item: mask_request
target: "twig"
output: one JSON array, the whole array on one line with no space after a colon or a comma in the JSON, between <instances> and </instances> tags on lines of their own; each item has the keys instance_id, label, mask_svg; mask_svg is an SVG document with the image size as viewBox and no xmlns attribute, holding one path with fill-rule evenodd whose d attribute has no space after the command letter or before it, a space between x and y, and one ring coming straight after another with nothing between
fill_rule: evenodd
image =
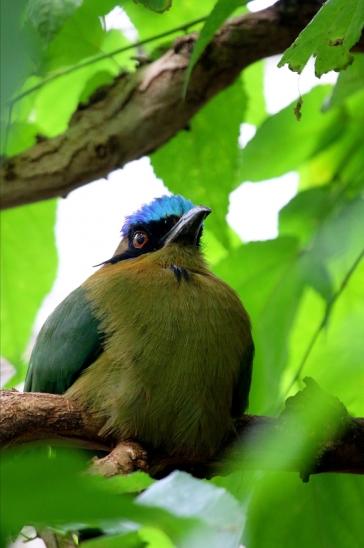
<instances>
[{"instance_id":1,"label":"twig","mask_svg":"<svg viewBox=\"0 0 364 548\"><path fill-rule=\"evenodd\" d=\"M205 21L208 16L204 16L196 19L174 28L133 43L123 47L117 48L109 52L96 55L77 64L61 70L53 74L16 96L9 102L12 106L17 102L34 92L40 89L49 83L59 78L103 60L136 48L171 35L181 31L185 31L194 26Z\"/></svg>"},{"instance_id":2,"label":"twig","mask_svg":"<svg viewBox=\"0 0 364 548\"><path fill-rule=\"evenodd\" d=\"M327 304L322 318L311 338L304 353L300 363L286 391L285 396L286 397L300 376L311 353L321 333L327 325L334 306L336 302L346 287L351 277L360 263L364 256L364 249L363 249L353 263L345 275L338 289Z\"/></svg>"}]
</instances>

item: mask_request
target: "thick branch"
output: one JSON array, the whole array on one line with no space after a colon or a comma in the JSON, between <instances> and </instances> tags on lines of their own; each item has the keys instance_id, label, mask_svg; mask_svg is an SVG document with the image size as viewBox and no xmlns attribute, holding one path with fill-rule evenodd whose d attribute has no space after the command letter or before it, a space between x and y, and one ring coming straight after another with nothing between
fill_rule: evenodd
<instances>
[{"instance_id":1,"label":"thick branch","mask_svg":"<svg viewBox=\"0 0 364 548\"><path fill-rule=\"evenodd\" d=\"M50 440L66 439L80 446L92 449L110 451L116 444L116 451L121 452L116 440L103 438L99 434L99 426L93 418L63 396L37 393L23 393L1 390L0 395L1 412L0 417L0 447L4 448L26 442L45 439ZM343 433L336 439L329 440L320 451L320 455L310 469L310 473L340 472L364 474L364 418L356 418L349 421ZM209 462L187 461L183 459L148 451L147 466L152 475L159 476L175 468L186 469L200 476L207 476L221 467L222 454ZM284 428L284 422L274 418L245 415L236 421L236 438L228 443L224 451L230 451L236 442L243 443L250 442L266 428L278 430ZM143 461L145 454L141 451L134 459ZM131 444L132 451L135 451L135 444ZM283 456L285 448L281 448ZM131 452L128 446L126 452ZM296 470L300 472L298 464Z\"/></svg>"},{"instance_id":2,"label":"thick branch","mask_svg":"<svg viewBox=\"0 0 364 548\"><path fill-rule=\"evenodd\" d=\"M178 40L173 48L156 61L139 69L133 74L125 74L118 77L112 85L104 90L76 111L66 132L55 138L40 141L30 149L6 161L0 171L2 209L56 196L64 196L72 190L107 174L131 161L151 152L163 144L187 125L192 116L213 96L232 83L240 71L255 61L281 52L289 46L320 6L320 0L308 0L296 3L288 2L289 10L285 8L286 3L282 0L274 6L261 12L248 14L228 21L217 34L193 72L186 100L181 99L185 75L195 35L186 36Z\"/></svg>"}]
</instances>

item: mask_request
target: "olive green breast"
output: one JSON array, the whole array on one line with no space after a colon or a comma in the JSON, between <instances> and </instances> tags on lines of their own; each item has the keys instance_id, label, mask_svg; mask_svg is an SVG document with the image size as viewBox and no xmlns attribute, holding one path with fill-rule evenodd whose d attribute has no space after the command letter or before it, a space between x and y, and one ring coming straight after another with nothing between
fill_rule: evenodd
<instances>
[{"instance_id":1,"label":"olive green breast","mask_svg":"<svg viewBox=\"0 0 364 548\"><path fill-rule=\"evenodd\" d=\"M240 373L245 349L250 342L250 327L248 318L239 300L231 290L191 257L170 257L156 252L136 261L132 261L106 266L88 280L85 286L87 296L106 336L105 351L81 376L69 390L69 395L80 400L99 416L104 424L104 430L115 433L122 438L133 437L153 447L161 447L170 453L193 455L208 455L214 453L232 427L231 413L233 396ZM180 260L187 269L188 277L178 279L170 267L170 261Z\"/></svg>"}]
</instances>

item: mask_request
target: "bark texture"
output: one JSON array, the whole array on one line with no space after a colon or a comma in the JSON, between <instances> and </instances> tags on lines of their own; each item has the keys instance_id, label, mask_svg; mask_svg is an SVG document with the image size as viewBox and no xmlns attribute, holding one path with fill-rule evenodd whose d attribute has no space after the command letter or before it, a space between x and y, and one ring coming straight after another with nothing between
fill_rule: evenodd
<instances>
[{"instance_id":1,"label":"bark texture","mask_svg":"<svg viewBox=\"0 0 364 548\"><path fill-rule=\"evenodd\" d=\"M254 468L254 462L261 462L259 450L254 448L254 442L263 431L273 430L278 432L286 427L285 417L279 418L245 415L236 421L236 437L228 441L223 452L209 462L187 461L156 452L140 446L136 441L129 440L121 441L100 436L99 426L93 418L69 400L60 395L33 393L21 393L14 390L1 390L0 395L0 449L27 442L39 440L66 441L78 446L96 450L103 450L109 454L101 459L95 459L92 465L92 470L108 475L140 469L146 470L155 477L160 477L176 468L186 470L200 477L206 477L221 470L227 454L233 455L236 444L245 444L247 456L246 467ZM288 470L298 471L305 476L313 473L338 472L364 474L364 418L353 418L346 414L343 405L345 424L336 435L318 447L314 462L308 470L302 470L300 463L293 463ZM341 405L334 397L330 396L335 405ZM275 467L268 462L268 467ZM280 449L284 455L285 448ZM297 435L301 435L298 428Z\"/></svg>"},{"instance_id":2,"label":"bark texture","mask_svg":"<svg viewBox=\"0 0 364 548\"><path fill-rule=\"evenodd\" d=\"M178 39L172 48L156 61L140 68L134 74L121 74L112 85L95 94L88 104L80 106L73 116L67 131L55 138L43 140L24 152L5 161L0 170L0 196L2 209L57 196L65 196L72 190L98 178L107 176L110 172L157 149L187 125L192 116L211 98L232 83L242 69L254 62L285 50L310 20L322 4L321 0L308 0L301 2L294 0L281 0L271 8L232 19L225 23L206 50L193 72L186 98L181 97L188 63L196 36L192 34ZM357 48L364 50L363 39Z\"/></svg>"}]
</instances>

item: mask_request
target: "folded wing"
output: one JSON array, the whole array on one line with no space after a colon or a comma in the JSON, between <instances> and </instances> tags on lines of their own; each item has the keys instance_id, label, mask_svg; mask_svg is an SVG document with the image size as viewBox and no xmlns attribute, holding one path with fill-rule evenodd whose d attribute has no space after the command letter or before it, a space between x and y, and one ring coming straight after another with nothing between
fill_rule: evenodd
<instances>
[{"instance_id":1,"label":"folded wing","mask_svg":"<svg viewBox=\"0 0 364 548\"><path fill-rule=\"evenodd\" d=\"M90 306L86 298L84 289L81 285L69 295L54 311L46 321L39 334L30 359L29 367L25 383L24 391L33 392L44 392L58 394L62 394L72 385L82 372L86 368L94 362L103 350L102 345L103 337L99 330L99 325L91 310Z\"/></svg>"}]
</instances>

